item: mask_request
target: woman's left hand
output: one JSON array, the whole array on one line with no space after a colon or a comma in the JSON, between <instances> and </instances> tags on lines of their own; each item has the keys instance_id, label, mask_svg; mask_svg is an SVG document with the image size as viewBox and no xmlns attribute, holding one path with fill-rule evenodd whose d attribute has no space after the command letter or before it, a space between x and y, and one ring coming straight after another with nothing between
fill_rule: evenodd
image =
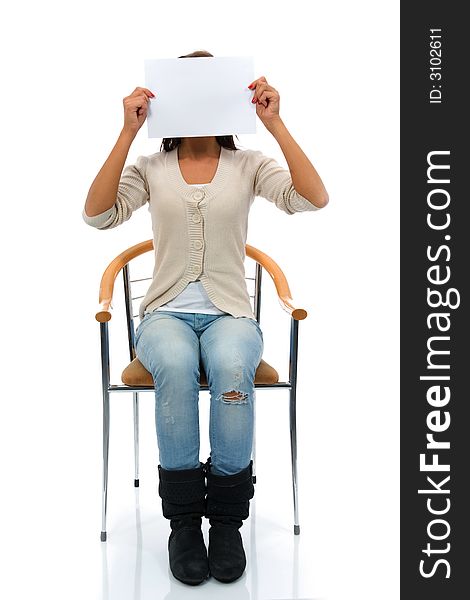
<instances>
[{"instance_id":1,"label":"woman's left hand","mask_svg":"<svg viewBox=\"0 0 470 600\"><path fill-rule=\"evenodd\" d=\"M280 97L278 91L268 84L266 78L263 76L252 82L247 88L254 90L254 94L252 102L256 102L256 113L265 126L267 126L273 121L280 119Z\"/></svg>"}]
</instances>

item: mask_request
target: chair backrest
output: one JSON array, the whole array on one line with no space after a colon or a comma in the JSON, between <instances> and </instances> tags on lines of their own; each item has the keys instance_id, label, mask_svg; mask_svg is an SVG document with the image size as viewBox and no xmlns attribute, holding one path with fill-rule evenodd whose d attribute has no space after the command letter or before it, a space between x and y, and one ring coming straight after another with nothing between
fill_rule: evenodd
<instances>
[{"instance_id":1,"label":"chair backrest","mask_svg":"<svg viewBox=\"0 0 470 600\"><path fill-rule=\"evenodd\" d=\"M123 266L122 271L126 317L129 354L131 362L135 357L135 331L140 321L139 314L139 308L142 301L152 280L152 276L148 274L153 268L153 248L151 247L143 253L133 258ZM247 250L245 265L245 278L253 312L258 322L260 322L262 267L254 258L250 257Z\"/></svg>"}]
</instances>

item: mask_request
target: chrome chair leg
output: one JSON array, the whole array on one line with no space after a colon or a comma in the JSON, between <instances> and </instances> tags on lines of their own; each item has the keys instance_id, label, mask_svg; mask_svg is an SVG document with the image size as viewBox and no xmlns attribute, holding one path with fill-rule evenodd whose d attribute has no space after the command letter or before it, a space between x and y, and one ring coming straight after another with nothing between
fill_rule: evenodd
<instances>
[{"instance_id":1,"label":"chrome chair leg","mask_svg":"<svg viewBox=\"0 0 470 600\"><path fill-rule=\"evenodd\" d=\"M134 465L135 469L134 480L134 487L139 487L139 392L133 392L133 405L134 427Z\"/></svg>"},{"instance_id":2,"label":"chrome chair leg","mask_svg":"<svg viewBox=\"0 0 470 600\"><path fill-rule=\"evenodd\" d=\"M107 322L100 324L101 349L102 369L103 416L103 477L102 500L102 521L101 534L100 538L103 543L107 540L106 524L107 508L108 467L109 451L109 433L110 419L109 388L109 380L110 376L109 367L109 343Z\"/></svg>"},{"instance_id":3,"label":"chrome chair leg","mask_svg":"<svg viewBox=\"0 0 470 600\"><path fill-rule=\"evenodd\" d=\"M253 431L252 454L252 462L253 460L252 469L252 480L255 485L256 483L256 389L255 391L253 401L254 404L253 409Z\"/></svg>"},{"instance_id":4,"label":"chrome chair leg","mask_svg":"<svg viewBox=\"0 0 470 600\"><path fill-rule=\"evenodd\" d=\"M296 421L296 391L294 386L290 391L290 430L291 452L292 476L294 510L294 534L299 536L300 532L298 502L298 487L297 464L297 444Z\"/></svg>"},{"instance_id":5,"label":"chrome chair leg","mask_svg":"<svg viewBox=\"0 0 470 600\"><path fill-rule=\"evenodd\" d=\"M103 478L102 501L102 518L101 541L106 541L107 537L106 526L107 504L108 469L109 447L109 422L110 418L109 411L109 392L105 391L103 395Z\"/></svg>"},{"instance_id":6,"label":"chrome chair leg","mask_svg":"<svg viewBox=\"0 0 470 600\"><path fill-rule=\"evenodd\" d=\"M290 350L289 381L291 385L289 392L289 410L290 432L291 455L292 473L293 496L294 508L294 535L299 535L300 531L298 505L297 451L296 405L297 377L298 341L298 335L299 321L291 317Z\"/></svg>"}]
</instances>

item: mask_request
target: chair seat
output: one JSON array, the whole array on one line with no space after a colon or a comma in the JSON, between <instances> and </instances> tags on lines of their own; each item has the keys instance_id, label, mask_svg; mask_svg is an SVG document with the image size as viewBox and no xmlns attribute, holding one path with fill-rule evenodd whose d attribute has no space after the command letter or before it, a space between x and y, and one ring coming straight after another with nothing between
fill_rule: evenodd
<instances>
[{"instance_id":1,"label":"chair seat","mask_svg":"<svg viewBox=\"0 0 470 600\"><path fill-rule=\"evenodd\" d=\"M144 367L137 357L123 370L121 377L123 384L131 386L147 386L154 387L153 377ZM255 384L269 384L279 382L279 376L276 370L270 365L262 359L255 374ZM207 385L207 380L205 372L201 364L200 371L200 385Z\"/></svg>"}]
</instances>

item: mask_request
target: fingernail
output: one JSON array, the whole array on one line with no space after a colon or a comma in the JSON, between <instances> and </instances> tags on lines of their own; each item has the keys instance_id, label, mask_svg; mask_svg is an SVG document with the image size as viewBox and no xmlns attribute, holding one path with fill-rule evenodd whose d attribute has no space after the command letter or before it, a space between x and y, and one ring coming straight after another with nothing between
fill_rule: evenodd
<instances>
[{"instance_id":1,"label":"fingernail","mask_svg":"<svg viewBox=\"0 0 470 600\"><path fill-rule=\"evenodd\" d=\"M256 103L257 101L258 100L254 97L252 100L252 103Z\"/></svg>"},{"instance_id":2,"label":"fingernail","mask_svg":"<svg viewBox=\"0 0 470 600\"><path fill-rule=\"evenodd\" d=\"M253 87L253 86L251 83L248 87L248 89L252 89Z\"/></svg>"}]
</instances>

